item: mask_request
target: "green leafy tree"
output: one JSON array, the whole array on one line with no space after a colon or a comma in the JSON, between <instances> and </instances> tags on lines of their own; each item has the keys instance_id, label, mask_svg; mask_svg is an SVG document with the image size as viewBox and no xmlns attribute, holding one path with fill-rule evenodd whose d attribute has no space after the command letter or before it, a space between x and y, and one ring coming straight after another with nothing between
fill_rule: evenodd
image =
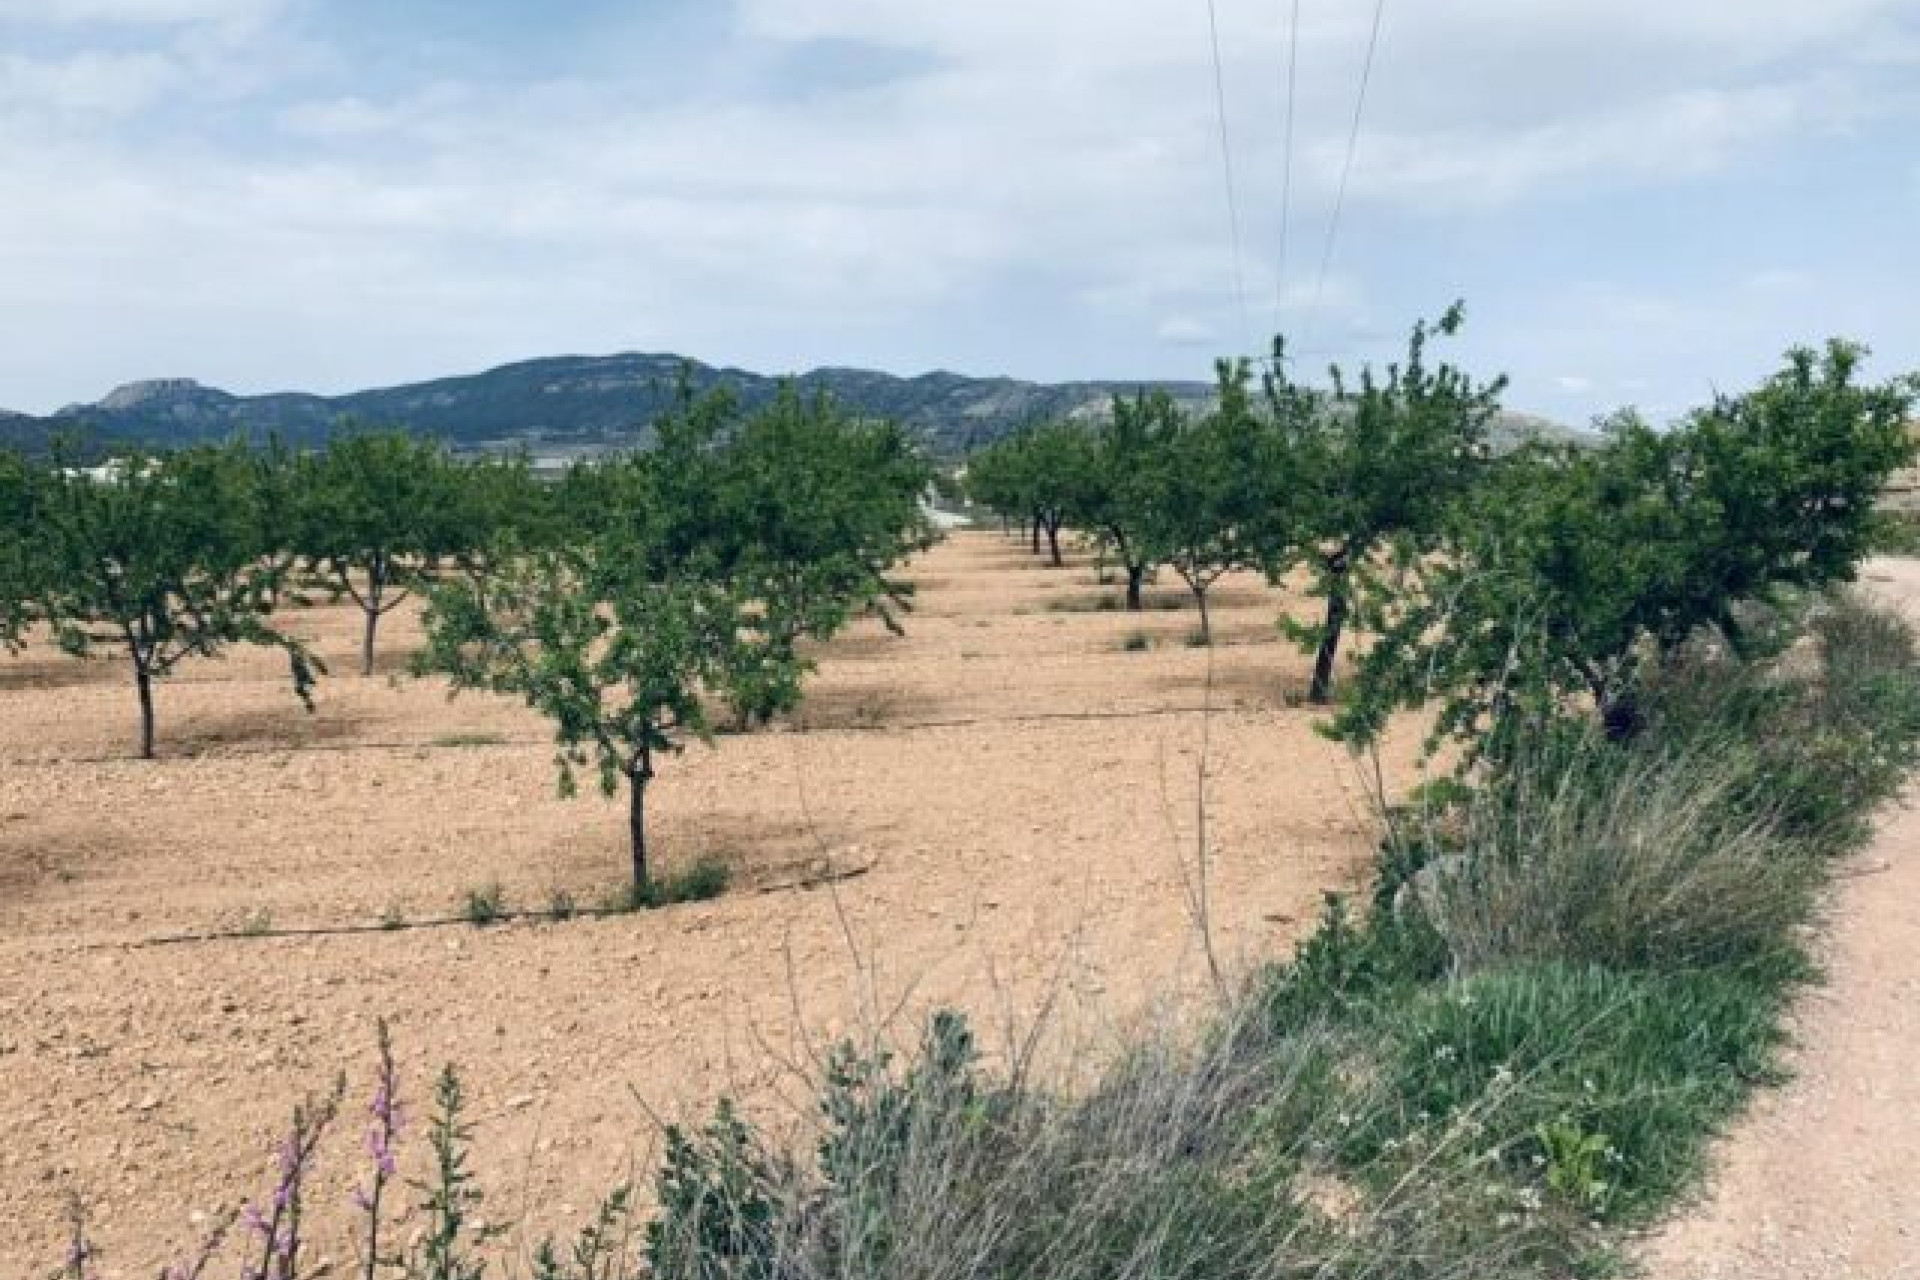
<instances>
[{"instance_id":1,"label":"green leafy tree","mask_svg":"<svg viewBox=\"0 0 1920 1280\"><path fill-rule=\"evenodd\" d=\"M795 647L803 637L824 641L859 615L875 615L897 634L896 612L910 606L911 585L888 576L895 565L933 540L920 503L933 474L902 431L892 424L855 422L824 395L805 399L787 387L773 403L730 430L709 469L712 487L697 504L715 564L747 606L731 689L743 722L794 709L809 664Z\"/></svg>"},{"instance_id":2,"label":"green leafy tree","mask_svg":"<svg viewBox=\"0 0 1920 1280\"><path fill-rule=\"evenodd\" d=\"M19 647L43 578L43 533L40 526L36 472L18 452L0 449L0 650Z\"/></svg>"},{"instance_id":3,"label":"green leafy tree","mask_svg":"<svg viewBox=\"0 0 1920 1280\"><path fill-rule=\"evenodd\" d=\"M1138 393L1132 400L1115 397L1110 417L1092 436L1090 482L1084 486L1077 518L1103 552L1113 556L1126 574L1126 608L1134 612L1143 608L1142 587L1156 565L1150 557L1148 516L1156 493L1156 472L1184 424L1179 406L1164 390Z\"/></svg>"},{"instance_id":4,"label":"green leafy tree","mask_svg":"<svg viewBox=\"0 0 1920 1280\"><path fill-rule=\"evenodd\" d=\"M605 794L614 794L623 780L628 785L630 851L635 892L645 891L649 881L645 805L661 755L680 751L689 737L711 738L702 694L722 685L736 617L731 598L722 587L693 575L652 582L612 544L599 543L573 551L541 550L502 566L486 580L452 580L432 590L427 617L430 642L423 665L450 675L455 686L517 696L554 722L562 793L574 794L577 769L592 767Z\"/></svg>"},{"instance_id":5,"label":"green leafy tree","mask_svg":"<svg viewBox=\"0 0 1920 1280\"><path fill-rule=\"evenodd\" d=\"M1292 498L1285 527L1273 531L1272 568L1303 562L1312 577L1312 592L1325 601L1323 618L1312 626L1285 623L1290 634L1315 656L1309 699L1324 705L1332 695L1339 645L1350 622L1373 623L1392 595L1394 581L1435 548L1447 513L1480 476L1487 453L1487 426L1498 410L1505 377L1481 384L1449 362L1431 363L1427 350L1433 336L1452 337L1462 324L1463 310L1457 302L1435 324L1415 324L1404 363L1390 364L1382 375L1363 367L1356 386L1335 366L1331 395L1319 395L1286 379L1284 343L1275 342L1274 372L1264 379L1265 397L1279 431Z\"/></svg>"},{"instance_id":6,"label":"green leafy tree","mask_svg":"<svg viewBox=\"0 0 1920 1280\"><path fill-rule=\"evenodd\" d=\"M57 466L43 473L36 510L40 531L42 572L31 611L48 624L61 649L80 657L105 646L123 651L131 667L140 709L140 754L145 759L154 755L153 685L189 656L215 657L232 644L256 644L281 649L288 658L294 691L310 710L313 676L324 669L303 644L272 627L269 616L283 571L274 558L255 460L242 446L234 445L120 459L96 474Z\"/></svg>"},{"instance_id":7,"label":"green leafy tree","mask_svg":"<svg viewBox=\"0 0 1920 1280\"><path fill-rule=\"evenodd\" d=\"M1285 497L1277 436L1255 410L1251 395L1251 371L1246 361L1222 362L1218 365L1218 404L1204 415L1165 416L1157 457L1142 477L1145 483L1139 509L1139 551L1145 561L1168 565L1187 585L1200 612L1200 639L1212 642L1208 591L1228 572L1262 565L1266 552L1264 539L1284 521Z\"/></svg>"},{"instance_id":8,"label":"green leafy tree","mask_svg":"<svg viewBox=\"0 0 1920 1280\"><path fill-rule=\"evenodd\" d=\"M1043 538L1050 563L1057 568L1064 564L1060 543L1061 529L1091 505L1090 486L1097 484L1091 438L1083 428L1074 423L1052 422L1030 425L974 455L968 464L967 489L977 502L1003 513L1019 515L1030 532L1032 554L1041 555Z\"/></svg>"},{"instance_id":9,"label":"green leafy tree","mask_svg":"<svg viewBox=\"0 0 1920 1280\"><path fill-rule=\"evenodd\" d=\"M1437 701L1436 737L1453 736L1496 756L1516 725L1561 716L1574 700L1586 700L1613 739L1633 738L1642 725L1646 683L1703 632L1742 652L1754 647L1742 617L1753 606L1777 602L1786 589L1815 590L1851 579L1872 542L1874 501L1889 475L1914 457L1903 419L1920 383L1902 377L1874 387L1858 381L1862 348L1835 340L1823 350L1790 351L1784 369L1747 395L1724 398L1664 433L1622 414L1596 450L1533 448L1504 460L1458 518L1448 554L1422 572L1361 664L1354 694L1331 727L1353 740L1372 738L1395 708Z\"/></svg>"},{"instance_id":10,"label":"green leafy tree","mask_svg":"<svg viewBox=\"0 0 1920 1280\"><path fill-rule=\"evenodd\" d=\"M292 466L292 544L302 558L306 582L352 600L362 613L361 674L373 674L378 623L459 558L475 553L491 531L476 526L483 513L467 489L468 471L449 456L443 446L398 431L353 431L333 438L321 452L298 459Z\"/></svg>"},{"instance_id":11,"label":"green leafy tree","mask_svg":"<svg viewBox=\"0 0 1920 1280\"><path fill-rule=\"evenodd\" d=\"M448 674L455 690L478 689L520 698L554 723L561 792L574 795L580 769L592 769L604 794L628 787L630 851L634 892L643 895L650 885L645 800L662 756L682 750L689 738L711 740L704 695L726 690L741 621L737 600L707 554L682 548L684 530L675 528L655 459L643 456L617 460L573 479L575 497L591 493L600 506L570 515L580 531L567 544L496 556L488 574L452 577L430 589L425 617L428 645L416 666Z\"/></svg>"}]
</instances>

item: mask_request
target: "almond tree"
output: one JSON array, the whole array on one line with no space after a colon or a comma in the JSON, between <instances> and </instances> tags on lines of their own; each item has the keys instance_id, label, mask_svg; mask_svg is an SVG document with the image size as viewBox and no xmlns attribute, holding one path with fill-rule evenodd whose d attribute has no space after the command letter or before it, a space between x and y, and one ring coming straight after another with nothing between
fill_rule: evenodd
<instances>
[{"instance_id":1,"label":"almond tree","mask_svg":"<svg viewBox=\"0 0 1920 1280\"><path fill-rule=\"evenodd\" d=\"M1200 612L1200 640L1211 643L1208 593L1219 578L1234 570L1261 567L1272 530L1283 525L1286 500L1275 434L1254 410L1250 394L1251 372L1246 362L1221 362L1217 368L1219 389L1216 407L1199 416L1163 413L1163 432L1139 492L1139 543L1146 561L1168 565L1188 585Z\"/></svg>"},{"instance_id":2,"label":"almond tree","mask_svg":"<svg viewBox=\"0 0 1920 1280\"><path fill-rule=\"evenodd\" d=\"M35 511L41 536L40 571L29 610L49 626L61 649L81 658L102 647L121 650L130 665L140 709L140 755L153 758L155 733L153 685L189 656L216 657L233 643L275 647L286 654L295 693L310 710L314 675L325 670L303 644L275 629L268 619L282 570L272 556L253 458L243 446L233 445L119 459L92 473L57 465L41 474Z\"/></svg>"},{"instance_id":3,"label":"almond tree","mask_svg":"<svg viewBox=\"0 0 1920 1280\"><path fill-rule=\"evenodd\" d=\"M1430 364L1427 349L1432 336L1453 337L1464 317L1458 302L1434 324L1415 324L1404 363L1390 364L1382 375L1364 367L1354 385L1334 366L1331 395L1319 395L1286 379L1284 342L1275 342L1274 371L1263 380L1266 401L1279 432L1293 498L1286 527L1272 531L1269 568L1277 574L1294 561L1304 563L1312 576L1311 591L1326 601L1323 619L1315 625L1282 624L1315 658L1308 699L1322 705L1331 699L1339 644L1351 620L1367 621L1390 588L1380 575L1383 570L1405 571L1433 548L1447 510L1474 484L1487 454L1487 426L1498 409L1505 377L1479 384L1450 363Z\"/></svg>"},{"instance_id":4,"label":"almond tree","mask_svg":"<svg viewBox=\"0 0 1920 1280\"><path fill-rule=\"evenodd\" d=\"M454 560L478 549L486 534L474 526L478 513L466 492L464 469L438 444L395 430L376 432L355 431L334 437L322 452L300 458L292 464L293 543L303 562L303 582L351 599L362 612L361 675L372 675L378 624Z\"/></svg>"},{"instance_id":5,"label":"almond tree","mask_svg":"<svg viewBox=\"0 0 1920 1280\"><path fill-rule=\"evenodd\" d=\"M455 690L480 689L518 697L553 722L561 793L573 795L579 769L592 768L604 794L613 795L624 782L628 790L630 852L634 893L643 896L649 885L646 796L662 756L682 750L688 738L711 740L704 696L725 691L740 615L735 598L706 555L680 555L645 457L606 463L598 533L564 545L501 558L485 575L453 577L431 589L425 617L428 646L417 665L450 675Z\"/></svg>"},{"instance_id":6,"label":"almond tree","mask_svg":"<svg viewBox=\"0 0 1920 1280\"><path fill-rule=\"evenodd\" d=\"M1149 553L1147 515L1154 498L1155 469L1183 425L1183 416L1177 403L1165 391L1141 392L1132 400L1115 397L1109 420L1093 433L1091 454L1092 482L1086 486L1078 519L1099 546L1118 560L1127 576L1125 603L1130 612L1143 608L1142 588L1154 565Z\"/></svg>"},{"instance_id":7,"label":"almond tree","mask_svg":"<svg viewBox=\"0 0 1920 1280\"><path fill-rule=\"evenodd\" d=\"M1751 648L1741 615L1750 605L1777 602L1785 590L1815 590L1851 580L1873 541L1875 500L1889 476L1915 456L1904 421L1920 383L1909 377L1866 386L1859 379L1863 348L1835 340L1820 351L1795 349L1780 372L1749 394L1723 398L1667 431L1656 431L1629 413L1612 420L1603 446L1589 450L1533 448L1497 464L1488 483L1457 515L1448 554L1425 567L1394 606L1392 620L1363 659L1352 695L1333 726L1354 741L1375 737L1394 708L1432 702L1439 706L1435 731L1497 754L1512 725L1560 716L1583 700L1613 740L1629 740L1643 728L1646 683L1702 633L1715 635L1738 654Z\"/></svg>"},{"instance_id":8,"label":"almond tree","mask_svg":"<svg viewBox=\"0 0 1920 1280\"><path fill-rule=\"evenodd\" d=\"M701 503L716 565L748 607L733 687L743 724L794 709L801 679L812 666L795 649L801 637L824 641L860 615L873 615L898 634L897 613L910 607L911 585L889 576L896 564L932 543L932 532L920 504L932 472L902 431L894 424L856 422L826 397L803 398L789 389L731 431L717 457L712 490Z\"/></svg>"},{"instance_id":9,"label":"almond tree","mask_svg":"<svg viewBox=\"0 0 1920 1280\"><path fill-rule=\"evenodd\" d=\"M1091 442L1085 429L1066 421L1033 424L977 453L970 461L966 486L976 501L999 511L1019 514L1031 530L1031 552L1041 554L1043 534L1052 567L1064 565L1059 536L1062 528L1086 508L1090 486L1095 480Z\"/></svg>"},{"instance_id":10,"label":"almond tree","mask_svg":"<svg viewBox=\"0 0 1920 1280\"><path fill-rule=\"evenodd\" d=\"M644 894L649 884L646 796L662 755L681 751L688 738L711 739L702 695L723 687L738 612L726 588L691 567L655 578L642 548L620 539L607 539L572 548L537 551L500 566L485 578L454 578L432 589L426 614L429 645L421 665L450 675L455 689L482 689L518 697L553 722L562 795L576 793L578 769L592 768L604 794L613 795L624 781L629 796L629 839L634 893Z\"/></svg>"}]
</instances>

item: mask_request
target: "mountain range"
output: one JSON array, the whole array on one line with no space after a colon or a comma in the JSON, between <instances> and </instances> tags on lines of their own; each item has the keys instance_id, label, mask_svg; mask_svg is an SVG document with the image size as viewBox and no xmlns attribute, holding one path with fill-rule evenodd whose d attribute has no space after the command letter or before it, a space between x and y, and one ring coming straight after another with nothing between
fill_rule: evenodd
<instances>
[{"instance_id":1,"label":"mountain range","mask_svg":"<svg viewBox=\"0 0 1920 1280\"><path fill-rule=\"evenodd\" d=\"M76 431L89 442L164 447L241 437L260 442L275 436L296 448L317 443L346 423L403 427L467 450L526 447L536 452L567 454L646 444L653 421L670 405L683 370L697 392L725 387L750 408L768 402L787 381L806 394L824 390L854 412L896 420L917 435L936 456L955 457L1033 421L1101 414L1115 395L1131 395L1143 386L1163 388L1183 402L1201 405L1212 395L1212 383L1101 381L1042 383L935 372L909 377L849 368L823 368L783 379L662 354L627 354L596 357L560 356L509 364L477 374L334 396L295 392L240 396L182 378L141 381L119 387L95 403L71 405L45 418L0 411L0 444L39 452L60 431ZM1559 433L1551 422L1507 413L1497 429L1504 435Z\"/></svg>"}]
</instances>

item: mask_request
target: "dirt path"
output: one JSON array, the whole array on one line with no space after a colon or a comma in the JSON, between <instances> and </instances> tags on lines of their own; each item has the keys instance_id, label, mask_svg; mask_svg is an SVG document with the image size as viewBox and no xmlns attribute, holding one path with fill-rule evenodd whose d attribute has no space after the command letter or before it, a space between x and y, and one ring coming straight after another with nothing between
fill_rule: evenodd
<instances>
[{"instance_id":1,"label":"dirt path","mask_svg":"<svg viewBox=\"0 0 1920 1280\"><path fill-rule=\"evenodd\" d=\"M1723 1148L1720 1171L1704 1204L1653 1241L1646 1255L1647 1273L1660 1280L1905 1280L1920 1278L1920 1181L1913 1174L1913 1151L1920 1146L1920 1074L1914 1060L1920 1032L1920 806L1888 812L1875 845L1857 860L1835 903L1825 985L1809 993L1795 1019L1794 1080L1787 1088L1763 1095ZM1920 619L1920 560L1874 564L1866 584Z\"/></svg>"}]
</instances>

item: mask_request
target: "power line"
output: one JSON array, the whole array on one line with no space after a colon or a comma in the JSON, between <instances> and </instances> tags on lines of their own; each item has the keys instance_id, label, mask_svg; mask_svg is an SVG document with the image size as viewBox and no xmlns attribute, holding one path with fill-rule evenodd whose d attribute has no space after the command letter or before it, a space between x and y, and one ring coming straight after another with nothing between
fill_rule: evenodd
<instances>
[{"instance_id":1,"label":"power line","mask_svg":"<svg viewBox=\"0 0 1920 1280\"><path fill-rule=\"evenodd\" d=\"M1385 0L1376 0L1375 8L1335 199L1314 289L1305 324L1311 325L1317 315L1335 249L1337 236L1357 147L1365 104L1382 27Z\"/></svg>"},{"instance_id":2,"label":"power line","mask_svg":"<svg viewBox=\"0 0 1920 1280\"><path fill-rule=\"evenodd\" d=\"M1300 0L1291 0L1288 33L1280 222L1276 272L1274 328L1277 333L1281 331L1287 283L1296 105Z\"/></svg>"},{"instance_id":3,"label":"power line","mask_svg":"<svg viewBox=\"0 0 1920 1280\"><path fill-rule=\"evenodd\" d=\"M1236 296L1240 322L1242 347L1248 345L1250 338L1250 321L1241 246L1240 220L1230 137L1223 65L1216 0L1208 0L1207 9L1220 143Z\"/></svg>"}]
</instances>

